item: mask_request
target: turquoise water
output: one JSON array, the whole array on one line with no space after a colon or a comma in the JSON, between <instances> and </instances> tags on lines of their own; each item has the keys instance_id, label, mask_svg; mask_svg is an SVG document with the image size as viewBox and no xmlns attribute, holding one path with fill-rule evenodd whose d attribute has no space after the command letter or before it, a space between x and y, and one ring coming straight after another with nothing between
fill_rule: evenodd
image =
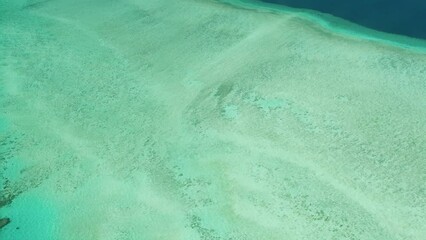
<instances>
[{"instance_id":1,"label":"turquoise water","mask_svg":"<svg viewBox=\"0 0 426 240\"><path fill-rule=\"evenodd\" d=\"M315 0L263 0L261 1L277 4L281 4L290 7L309 9L315 10L345 19L352 22L377 30L395 34L399 34L419 38L426 39L426 3L421 0L408 0L404 1L392 0L365 0L351 1L323 0L319 1Z\"/></svg>"},{"instance_id":2,"label":"turquoise water","mask_svg":"<svg viewBox=\"0 0 426 240\"><path fill-rule=\"evenodd\" d=\"M391 36L359 28L336 19L308 12L300 12L247 1L163 0L78 0L26 1L2 1L0 8L0 155L1 174L0 218L8 217L12 222L0 230L0 239L16 240L81 239L364 239L423 239L426 234L426 193L424 183L426 176L426 57L422 41Z\"/></svg>"},{"instance_id":3,"label":"turquoise water","mask_svg":"<svg viewBox=\"0 0 426 240\"><path fill-rule=\"evenodd\" d=\"M11 205L6 207L2 208L0 212L2 216L7 216L12 219L11 223L6 226L2 231L0 236L4 236L4 239L38 239L53 240L58 239L57 236L58 228L57 230L58 222L55 205L46 201L46 197L32 191L29 191L15 199Z\"/></svg>"}]
</instances>

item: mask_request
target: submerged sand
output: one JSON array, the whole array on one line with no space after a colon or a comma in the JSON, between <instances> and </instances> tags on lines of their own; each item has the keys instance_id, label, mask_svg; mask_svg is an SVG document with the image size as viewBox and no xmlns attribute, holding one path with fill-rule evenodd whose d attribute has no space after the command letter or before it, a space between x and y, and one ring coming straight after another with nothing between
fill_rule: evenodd
<instances>
[{"instance_id":1,"label":"submerged sand","mask_svg":"<svg viewBox=\"0 0 426 240\"><path fill-rule=\"evenodd\" d=\"M333 31L293 13L275 12L204 0L167 1L163 0L88 0L16 1L8 0L0 3L0 158L3 190L0 201L0 218L10 217L11 222L0 230L0 238L9 240L154 239L374 239L424 239L426 232L426 55L421 51Z\"/></svg>"}]
</instances>

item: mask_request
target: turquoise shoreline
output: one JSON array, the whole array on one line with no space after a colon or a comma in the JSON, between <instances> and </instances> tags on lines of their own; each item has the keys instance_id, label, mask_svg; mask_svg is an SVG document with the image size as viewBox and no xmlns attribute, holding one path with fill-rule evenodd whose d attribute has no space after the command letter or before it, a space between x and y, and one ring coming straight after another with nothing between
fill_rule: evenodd
<instances>
[{"instance_id":1,"label":"turquoise shoreline","mask_svg":"<svg viewBox=\"0 0 426 240\"><path fill-rule=\"evenodd\" d=\"M420 188L421 151L412 148L423 146L422 127L409 116L418 116L421 121L426 116L419 106L424 103L419 77L426 58L420 55L426 48L410 46L409 40L363 29L330 16L262 5L251 1L184 0L173 4L195 15L187 18L172 8L164 10L170 2L159 0L146 0L137 5L126 5L127 1L109 1L103 6L94 4L85 11L75 11L83 6L69 2L70 11L53 1L26 12L30 18L21 21L26 11L11 17L16 23L16 37L23 53L14 55L15 48L6 49L13 59L0 66L0 79L5 68L12 73L1 80L20 80L0 89L0 106L7 106L0 113L0 141L5 134L15 134L17 157L9 160L29 165L10 164L3 176L22 177L14 186L22 191L11 204L0 209L0 217L10 217L12 222L0 231L0 236L14 240L149 239L226 239L231 234L237 239L281 239L282 235L299 239L348 239L361 236L370 239L400 240L408 236L418 240L424 232L425 215L410 215L413 209L423 209ZM278 15L283 11L303 21L281 21ZM292 24L289 36L275 31ZM354 53L350 52L354 40L360 40ZM300 32L297 28L306 23L310 26ZM258 12L273 12L275 16L264 16ZM254 9L245 13L234 8ZM391 162L383 170L382 160ZM321 30L327 35L315 38ZM7 35L0 30L0 38ZM165 43L162 49L157 42Z\"/></svg>"},{"instance_id":2,"label":"turquoise shoreline","mask_svg":"<svg viewBox=\"0 0 426 240\"><path fill-rule=\"evenodd\" d=\"M304 9L297 9L280 5L266 3L255 0L213 0L226 4L238 7L241 7L256 11L260 11L274 13L282 13L293 14L298 17L319 26L324 31L334 34L353 39L358 39L372 41L385 46L395 47L417 52L422 53L426 53L426 40L382 32L367 28L340 18L327 14L312 10Z\"/></svg>"}]
</instances>

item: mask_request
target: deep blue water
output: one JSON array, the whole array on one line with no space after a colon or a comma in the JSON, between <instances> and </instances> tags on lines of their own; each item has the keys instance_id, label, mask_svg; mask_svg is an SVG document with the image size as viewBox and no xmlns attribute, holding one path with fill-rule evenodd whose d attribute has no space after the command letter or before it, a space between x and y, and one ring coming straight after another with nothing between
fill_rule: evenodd
<instances>
[{"instance_id":1,"label":"deep blue water","mask_svg":"<svg viewBox=\"0 0 426 240\"><path fill-rule=\"evenodd\" d=\"M260 0L269 3L281 4L289 7L309 9L333 15L369 28L385 32L409 36L417 38L426 39L426 0Z\"/></svg>"}]
</instances>

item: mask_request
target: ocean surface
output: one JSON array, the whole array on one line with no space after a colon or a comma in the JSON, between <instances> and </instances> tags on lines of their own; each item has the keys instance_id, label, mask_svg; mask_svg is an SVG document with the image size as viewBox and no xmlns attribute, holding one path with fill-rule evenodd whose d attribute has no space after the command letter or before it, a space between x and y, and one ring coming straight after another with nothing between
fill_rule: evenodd
<instances>
[{"instance_id":1,"label":"ocean surface","mask_svg":"<svg viewBox=\"0 0 426 240\"><path fill-rule=\"evenodd\" d=\"M261 0L267 3L281 4L290 7L314 10L332 15L375 30L417 38L426 39L426 1L420 0L351 0L347 1L333 0Z\"/></svg>"},{"instance_id":2,"label":"ocean surface","mask_svg":"<svg viewBox=\"0 0 426 240\"><path fill-rule=\"evenodd\" d=\"M332 240L425 240L426 231L426 48L420 43L414 47L407 39L365 30L341 20L306 11L295 11L257 1L160 0L0 0L0 240L7 240Z\"/></svg>"}]
</instances>

